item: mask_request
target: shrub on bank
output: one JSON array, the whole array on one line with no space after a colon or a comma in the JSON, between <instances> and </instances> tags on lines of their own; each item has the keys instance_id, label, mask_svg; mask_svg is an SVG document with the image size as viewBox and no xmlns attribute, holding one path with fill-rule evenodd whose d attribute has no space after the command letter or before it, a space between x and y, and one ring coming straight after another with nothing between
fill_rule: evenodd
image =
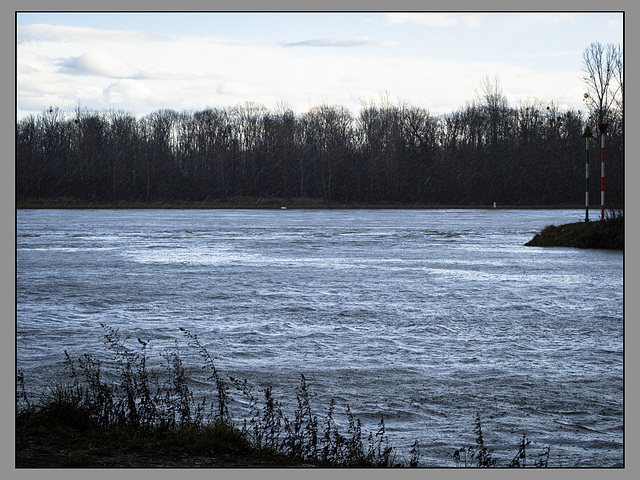
<instances>
[{"instance_id":1,"label":"shrub on bank","mask_svg":"<svg viewBox=\"0 0 640 480\"><path fill-rule=\"evenodd\" d=\"M330 467L417 467L420 462L420 445L415 441L407 458L388 442L383 417L375 433L363 434L361 421L354 417L348 404L340 423L336 417L336 403L332 399L324 418L318 418L311 408L309 387L303 374L296 392L293 417L285 416L281 402L274 397L271 386L257 391L246 381L231 378L229 383L224 380L208 352L195 335L181 328L190 345L198 350L215 390L215 399L196 400L189 386L182 359L177 350L162 353L164 363L163 374L148 367L148 342L138 339L139 351L132 351L118 330L102 324L105 343L115 360L115 371L104 371L102 362L89 353L73 360L65 350L65 363L71 383L54 386L34 403L26 393L22 371L17 373L16 406L16 467L163 466L297 466L302 464ZM484 443L479 413L476 418L476 446L457 449L453 457L460 466L494 467L498 463ZM233 419L229 411L232 387L247 400L249 414L241 423ZM530 443L524 436L520 448L510 467L526 466L526 449ZM536 461L534 466L547 466L549 447ZM341 431L339 423L346 424L346 431Z\"/></svg>"}]
</instances>

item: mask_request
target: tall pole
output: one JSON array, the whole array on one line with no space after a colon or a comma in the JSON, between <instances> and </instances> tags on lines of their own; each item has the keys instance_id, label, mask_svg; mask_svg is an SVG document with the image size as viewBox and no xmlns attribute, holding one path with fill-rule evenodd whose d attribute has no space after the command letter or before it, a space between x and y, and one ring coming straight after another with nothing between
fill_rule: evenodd
<instances>
[{"instance_id":1,"label":"tall pole","mask_svg":"<svg viewBox=\"0 0 640 480\"><path fill-rule=\"evenodd\" d=\"M604 220L604 170L605 148L605 140L606 132L608 125L607 123L598 124L601 134L601 220Z\"/></svg>"},{"instance_id":2,"label":"tall pole","mask_svg":"<svg viewBox=\"0 0 640 480\"><path fill-rule=\"evenodd\" d=\"M586 126L583 135L582 135L586 142L586 158L585 181L585 222L589 222L589 141L593 136L589 126Z\"/></svg>"}]
</instances>

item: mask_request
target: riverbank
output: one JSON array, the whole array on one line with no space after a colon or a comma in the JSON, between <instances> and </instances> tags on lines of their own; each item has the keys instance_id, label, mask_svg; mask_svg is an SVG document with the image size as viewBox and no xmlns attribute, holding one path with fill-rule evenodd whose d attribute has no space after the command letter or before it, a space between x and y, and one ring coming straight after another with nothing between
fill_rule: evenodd
<instances>
[{"instance_id":1,"label":"riverbank","mask_svg":"<svg viewBox=\"0 0 640 480\"><path fill-rule=\"evenodd\" d=\"M415 203L411 204L391 202L379 202L369 203L357 202L347 203L326 201L321 198L309 198L303 197L287 198L231 197L225 200L214 200L198 202L194 201L123 202L91 202L68 198L50 199L25 199L16 201L16 209L550 209L565 209L580 208L580 205L494 205L477 204L459 205L429 204Z\"/></svg>"},{"instance_id":2,"label":"riverbank","mask_svg":"<svg viewBox=\"0 0 640 480\"><path fill-rule=\"evenodd\" d=\"M563 247L618 250L624 250L624 216L619 216L601 221L571 223L558 226L551 225L546 227L531 240L524 245L526 246L549 247Z\"/></svg>"}]
</instances>

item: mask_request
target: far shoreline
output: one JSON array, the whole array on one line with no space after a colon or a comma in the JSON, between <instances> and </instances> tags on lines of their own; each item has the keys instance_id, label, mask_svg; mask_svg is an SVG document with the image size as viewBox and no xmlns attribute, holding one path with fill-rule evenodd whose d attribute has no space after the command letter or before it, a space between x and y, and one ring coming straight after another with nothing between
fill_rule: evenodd
<instances>
[{"instance_id":1,"label":"far shoreline","mask_svg":"<svg viewBox=\"0 0 640 480\"><path fill-rule=\"evenodd\" d=\"M490 210L549 210L580 209L585 207L578 205L533 205L467 204L459 205L381 202L377 203L369 203L355 202L351 203L333 202L328 202L321 199L307 198L242 198L196 202L198 201L120 202L89 202L72 199L32 199L16 201L15 206L16 210L40 209L89 209L103 210L128 209L132 210L173 209L211 210L226 209L308 209L323 210L388 209L411 210L437 210L448 209L473 210L477 209Z\"/></svg>"}]
</instances>

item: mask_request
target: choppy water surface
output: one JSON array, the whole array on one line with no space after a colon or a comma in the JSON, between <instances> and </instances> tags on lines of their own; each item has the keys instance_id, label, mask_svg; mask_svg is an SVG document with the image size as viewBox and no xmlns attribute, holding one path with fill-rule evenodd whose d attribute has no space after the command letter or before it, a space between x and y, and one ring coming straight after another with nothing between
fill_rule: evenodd
<instances>
[{"instance_id":1,"label":"choppy water surface","mask_svg":"<svg viewBox=\"0 0 640 480\"><path fill-rule=\"evenodd\" d=\"M266 210L152 210L148 211L24 210L17 211L17 361L31 386L50 381L62 368L65 348L73 356L102 349L101 321L134 338L150 339L157 353L183 339L179 326L197 334L225 374L247 379L259 388L272 384L282 400L294 403L301 372L305 374L319 418L323 418L333 397L341 411L347 401L367 432L375 430L383 414L390 443L407 453L414 440L420 441L424 466L453 466L454 448L474 444L474 414L481 413L485 440L503 465L511 459L524 432L532 442L532 455L551 445L550 466L619 466L623 464L623 253L613 251L523 247L545 225L581 221L581 210Z\"/></svg>"}]
</instances>

